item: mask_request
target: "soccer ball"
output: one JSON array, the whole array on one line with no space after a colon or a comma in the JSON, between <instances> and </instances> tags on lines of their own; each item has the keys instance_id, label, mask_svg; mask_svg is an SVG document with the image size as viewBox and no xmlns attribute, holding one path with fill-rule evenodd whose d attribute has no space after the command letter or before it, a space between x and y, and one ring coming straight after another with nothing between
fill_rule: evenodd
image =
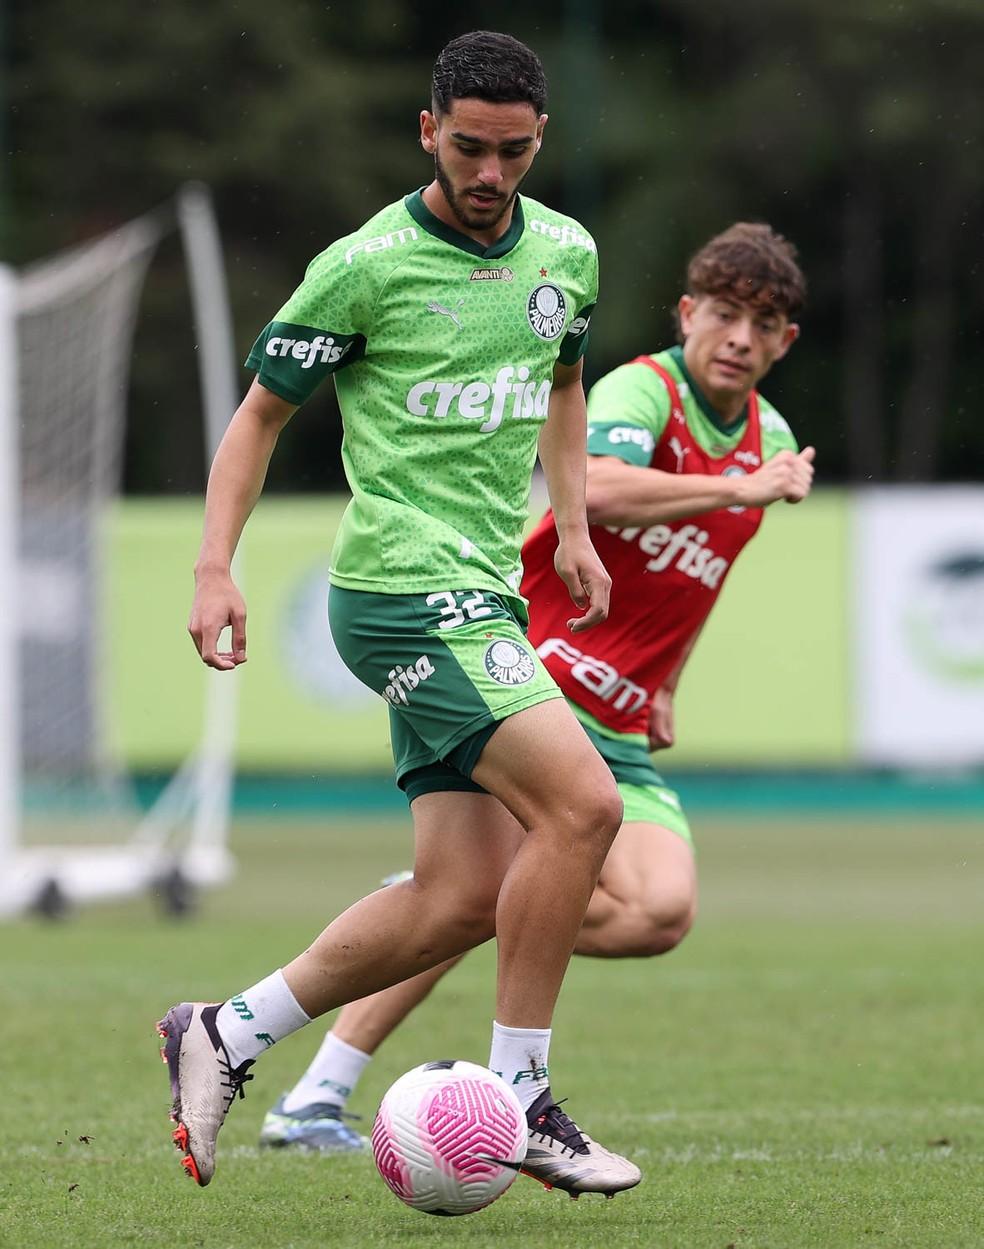
<instances>
[{"instance_id":1,"label":"soccer ball","mask_svg":"<svg viewBox=\"0 0 984 1249\"><path fill-rule=\"evenodd\" d=\"M437 1216L470 1214L494 1202L514 1182L527 1152L528 1128L525 1114L515 1094L503 1080L486 1068L463 1060L446 1060L420 1065L399 1078L384 1095L373 1126L371 1143L376 1165L385 1183L406 1205Z\"/></svg>"}]
</instances>

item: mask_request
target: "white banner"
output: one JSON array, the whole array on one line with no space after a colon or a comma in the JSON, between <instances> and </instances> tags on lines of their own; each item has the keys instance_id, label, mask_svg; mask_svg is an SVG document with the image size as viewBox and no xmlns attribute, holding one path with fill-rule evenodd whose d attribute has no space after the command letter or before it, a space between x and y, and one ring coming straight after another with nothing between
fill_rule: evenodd
<instances>
[{"instance_id":1,"label":"white banner","mask_svg":"<svg viewBox=\"0 0 984 1249\"><path fill-rule=\"evenodd\" d=\"M961 767L984 764L984 487L873 488L857 494L853 617L855 646L854 682L858 752L863 763Z\"/></svg>"}]
</instances>

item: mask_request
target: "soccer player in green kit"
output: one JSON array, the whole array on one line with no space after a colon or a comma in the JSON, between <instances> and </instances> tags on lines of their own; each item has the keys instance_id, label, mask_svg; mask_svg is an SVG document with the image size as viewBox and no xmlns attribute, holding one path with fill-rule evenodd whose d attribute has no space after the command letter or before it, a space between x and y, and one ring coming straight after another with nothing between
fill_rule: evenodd
<instances>
[{"instance_id":1,"label":"soccer player in green kit","mask_svg":"<svg viewBox=\"0 0 984 1249\"><path fill-rule=\"evenodd\" d=\"M537 1177L568 1190L612 1193L639 1183L639 1168L594 1142L556 1105L547 1074L551 1017L578 930L623 810L614 780L526 637L520 550L536 453L546 473L558 540L554 566L579 614L565 624L574 635L603 621L611 582L589 539L584 500L586 418L580 366L598 286L595 244L579 224L517 193L543 139L546 85L536 55L510 36L479 31L450 42L434 65L431 108L420 114L420 144L434 159L434 181L384 210L313 260L300 287L258 339L248 360L257 377L229 426L211 469L190 630L204 663L230 670L246 659L245 605L229 573L232 557L282 427L320 382L333 373L344 423L343 459L353 496L333 550L329 619L341 658L389 703L398 781L411 801L415 838L414 878L369 895L341 915L293 962L219 1004L184 1002L170 1009L159 1025L173 1096L174 1139L186 1170L201 1186L213 1178L217 1132L263 1050L328 1010L399 983L495 936L498 948L496 1008L489 1065L516 1087L538 1141ZM232 629L232 651L218 651L219 634Z\"/></svg>"},{"instance_id":2,"label":"soccer player in green kit","mask_svg":"<svg viewBox=\"0 0 984 1249\"><path fill-rule=\"evenodd\" d=\"M564 635L565 606L551 574L556 532L549 512L525 542L523 592L530 602L529 639L569 700L571 707L619 783L625 817L600 876L575 946L575 953L613 958L656 956L675 947L688 932L696 911L696 868L689 824L678 796L658 774L648 753L674 744L673 701L680 674L734 561L762 522L764 508L776 501L800 502L811 489L813 448L799 449L786 421L757 390L757 384L794 343L805 284L790 244L764 224L738 223L706 243L691 259L678 311L682 344L623 364L599 380L589 394L587 497L593 540L613 576L610 616L582 640ZM366 1143L342 1115L349 1096L374 1051L451 966L447 964L343 1009L302 1079L266 1114L260 1140L266 1145L340 1152L359 1150Z\"/></svg>"}]
</instances>

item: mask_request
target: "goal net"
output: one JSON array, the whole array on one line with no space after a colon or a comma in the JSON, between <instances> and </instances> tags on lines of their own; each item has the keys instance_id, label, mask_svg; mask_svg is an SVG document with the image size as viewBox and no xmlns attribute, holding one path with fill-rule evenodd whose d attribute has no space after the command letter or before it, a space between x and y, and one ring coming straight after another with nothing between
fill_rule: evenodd
<instances>
[{"instance_id":1,"label":"goal net","mask_svg":"<svg viewBox=\"0 0 984 1249\"><path fill-rule=\"evenodd\" d=\"M0 918L33 908L52 914L72 904L119 896L155 887L179 910L189 887L217 884L232 871L227 846L235 714L235 683L210 673L200 741L149 811L141 812L122 761L113 752L107 718L110 666L106 612L107 519L120 490L132 341L143 284L156 249L166 235L178 229L183 243L197 338L205 449L210 460L235 402L234 356L227 296L217 229L206 189L190 184L169 204L89 243L16 271L0 268Z\"/></svg>"}]
</instances>

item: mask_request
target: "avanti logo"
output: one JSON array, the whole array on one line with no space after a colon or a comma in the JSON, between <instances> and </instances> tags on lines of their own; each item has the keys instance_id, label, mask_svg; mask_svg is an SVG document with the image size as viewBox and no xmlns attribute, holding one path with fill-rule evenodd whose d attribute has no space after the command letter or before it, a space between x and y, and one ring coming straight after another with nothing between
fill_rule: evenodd
<instances>
[{"instance_id":1,"label":"avanti logo","mask_svg":"<svg viewBox=\"0 0 984 1249\"><path fill-rule=\"evenodd\" d=\"M513 270L507 266L478 268L473 269L469 279L471 282L482 281L500 281L511 282L515 276Z\"/></svg>"},{"instance_id":2,"label":"avanti logo","mask_svg":"<svg viewBox=\"0 0 984 1249\"><path fill-rule=\"evenodd\" d=\"M499 428L511 399L511 416L516 419L546 418L551 388L551 380L536 381L530 378L530 369L525 366L516 367L507 365L500 369L492 383L476 380L468 382L426 381L415 384L407 393L405 406L412 415L444 419L453 411L466 420L481 420L480 432L487 433Z\"/></svg>"}]
</instances>

